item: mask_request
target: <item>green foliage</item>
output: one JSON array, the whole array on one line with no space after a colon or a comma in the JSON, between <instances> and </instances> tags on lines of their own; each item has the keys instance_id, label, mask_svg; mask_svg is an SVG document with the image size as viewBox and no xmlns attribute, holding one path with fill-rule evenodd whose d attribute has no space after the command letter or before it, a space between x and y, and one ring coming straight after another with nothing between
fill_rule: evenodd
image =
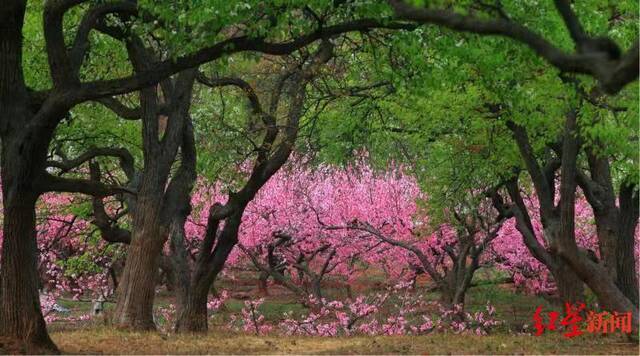
<instances>
[{"instance_id":1,"label":"green foliage","mask_svg":"<svg viewBox=\"0 0 640 356\"><path fill-rule=\"evenodd\" d=\"M460 33L435 26L423 26L411 31L376 31L350 34L334 39L336 56L322 77L309 86L298 150L313 154L319 162L346 163L367 151L373 164L383 169L390 161L402 163L416 175L429 196L430 213L436 217L450 206L478 198L476 193L492 186L524 167L506 122L512 121L526 128L536 156L543 157L562 131L566 111L577 107L583 148L611 157L614 181L639 180L638 125L638 83L631 84L614 97L598 97L592 102L581 99L582 93L592 94L597 84L591 79L574 75L580 86L564 82L559 73L526 46L507 38ZM178 1L157 1L139 0L142 15L134 28L162 59L187 54L236 35L282 42L317 29L321 17L323 27L353 19L372 18L388 20L392 13L386 1L362 0L341 3L325 0L222 1L218 0ZM198 150L197 173L211 181L218 179L235 188L246 177L238 171L242 163L255 155L255 145L264 134L244 95L236 88L211 89L198 85L193 98L192 112ZM121 120L100 104L92 103L76 106L58 128L52 147L73 158L90 146L122 146L133 153L137 166L142 165L140 122ZM626 49L638 38L638 1L607 1L585 0L572 5L588 34L609 36ZM253 52L224 57L199 68L209 76L238 76L252 84L266 107L277 76L287 64ZM500 6L510 19L531 29L566 52L575 50L567 30L552 1L487 1ZM29 2L24 27L24 63L26 81L33 90L43 90L51 87L42 28L43 2ZM133 73L123 44L95 30L90 35L91 48L80 73L82 80L117 78ZM484 19L499 16L491 8L479 6L477 1L415 1L412 5L446 9ZM65 30L74 30L89 6L81 5L69 12L64 19ZM123 180L115 159L100 159L117 180ZM132 107L138 103L136 93L117 98ZM89 216L89 206L81 203L72 213L85 217ZM313 50L309 47L289 57L298 60ZM65 31L67 46L73 42L72 31ZM123 25L114 18L110 18L111 25ZM581 152L579 165L587 166ZM276 114L284 114L285 102Z\"/></svg>"}]
</instances>

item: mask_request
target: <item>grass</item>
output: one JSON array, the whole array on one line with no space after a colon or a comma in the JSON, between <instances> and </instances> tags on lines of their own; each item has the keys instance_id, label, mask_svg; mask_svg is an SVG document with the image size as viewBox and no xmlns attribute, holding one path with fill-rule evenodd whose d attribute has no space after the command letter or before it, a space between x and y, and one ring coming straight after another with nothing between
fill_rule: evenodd
<instances>
[{"instance_id":1,"label":"grass","mask_svg":"<svg viewBox=\"0 0 640 356\"><path fill-rule=\"evenodd\" d=\"M280 354L288 353L303 354L483 354L638 354L638 344L631 343L621 334L605 336L587 334L571 339L566 339L559 333L547 333L539 337L519 333L525 324L531 324L534 310L539 304L546 310L560 310L559 306L553 306L544 298L516 293L511 285L486 284L485 282L502 278L491 270L477 274L479 284L468 291L466 307L468 311L483 310L488 300L496 307L497 318L506 322L489 336L481 336L446 334L432 334L423 336L371 337L340 337L336 338L265 336L259 337L229 332L223 326L231 315L239 313L248 297L257 298L259 294L255 277L247 276L234 283L223 280L218 289L230 289L232 296L225 304L225 308L212 319L212 331L205 335L184 335L128 332L111 328L100 317L88 322L75 323L55 322L49 327L52 337L63 353L78 354ZM276 325L285 311L303 315L307 311L293 296L281 287L273 286L260 309L266 320ZM355 293L373 293L380 289L380 282L375 278L357 281L352 287ZM64 299L60 304L72 310L71 315L80 315L90 310L91 304ZM165 307L174 301L170 293L160 292L156 299L156 307ZM342 292L327 287L326 294L331 296ZM437 293L427 293L427 299L437 299Z\"/></svg>"},{"instance_id":2,"label":"grass","mask_svg":"<svg viewBox=\"0 0 640 356\"><path fill-rule=\"evenodd\" d=\"M76 354L265 354L449 354L598 354L638 354L638 345L629 343L619 336L599 337L580 337L572 339L566 339L559 335L529 336L508 335L474 336L446 334L438 334L423 336L351 337L329 338L307 337L259 337L228 333L210 333L206 335L163 335L156 333L133 333L104 328L52 333L52 337L63 353Z\"/></svg>"}]
</instances>

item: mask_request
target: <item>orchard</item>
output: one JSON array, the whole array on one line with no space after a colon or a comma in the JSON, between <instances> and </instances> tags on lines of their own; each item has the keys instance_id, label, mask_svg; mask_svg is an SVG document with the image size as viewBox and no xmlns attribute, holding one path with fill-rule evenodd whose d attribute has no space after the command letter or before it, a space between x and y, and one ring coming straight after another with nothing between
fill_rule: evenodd
<instances>
[{"instance_id":1,"label":"orchard","mask_svg":"<svg viewBox=\"0 0 640 356\"><path fill-rule=\"evenodd\" d=\"M10 0L0 12L0 354L331 353L403 354L592 353L638 354L640 248L638 2L540 1L172 1Z\"/></svg>"}]
</instances>

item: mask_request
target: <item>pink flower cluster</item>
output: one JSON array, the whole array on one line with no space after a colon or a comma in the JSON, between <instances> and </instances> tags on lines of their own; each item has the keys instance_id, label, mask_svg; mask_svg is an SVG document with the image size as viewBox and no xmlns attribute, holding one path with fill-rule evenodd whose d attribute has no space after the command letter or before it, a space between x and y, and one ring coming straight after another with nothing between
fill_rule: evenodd
<instances>
[{"instance_id":1,"label":"pink flower cluster","mask_svg":"<svg viewBox=\"0 0 640 356\"><path fill-rule=\"evenodd\" d=\"M66 194L56 194L50 193L42 196L37 205L38 216L37 221L37 228L38 267L44 291L56 294L67 293L77 298L88 292L93 295L110 295L113 291L109 283L108 268L112 265L113 257L122 253L120 247L108 244L92 233L90 222L76 214L74 209L86 202L77 196ZM0 228L0 252L2 247L3 234ZM0 214L3 207L0 203Z\"/></svg>"},{"instance_id":2,"label":"pink flower cluster","mask_svg":"<svg viewBox=\"0 0 640 356\"><path fill-rule=\"evenodd\" d=\"M211 313L217 312L224 304L229 297L230 296L228 291L226 290L222 290L224 291L220 292L218 297L210 297L207 303L207 310Z\"/></svg>"},{"instance_id":3,"label":"pink flower cluster","mask_svg":"<svg viewBox=\"0 0 640 356\"><path fill-rule=\"evenodd\" d=\"M360 296L352 300L343 301L334 301L318 300L310 297L308 301L312 308L310 313L297 318L290 313L284 314L285 319L278 325L282 332L288 335L328 336L357 335L416 335L436 332L473 333L479 335L485 335L501 323L495 317L495 309L488 303L485 311L479 311L472 314L463 311L459 304L449 309L438 303L425 301L422 295L417 294L409 288L401 287L391 289L386 292L367 297ZM437 310L436 317L432 314Z\"/></svg>"},{"instance_id":4,"label":"pink flower cluster","mask_svg":"<svg viewBox=\"0 0 640 356\"><path fill-rule=\"evenodd\" d=\"M231 315L228 326L231 330L240 331L257 335L263 335L273 331L273 326L267 322L264 315L260 312L259 308L264 302L264 297L256 300L248 300L244 302L244 307L241 311L240 315Z\"/></svg>"}]
</instances>

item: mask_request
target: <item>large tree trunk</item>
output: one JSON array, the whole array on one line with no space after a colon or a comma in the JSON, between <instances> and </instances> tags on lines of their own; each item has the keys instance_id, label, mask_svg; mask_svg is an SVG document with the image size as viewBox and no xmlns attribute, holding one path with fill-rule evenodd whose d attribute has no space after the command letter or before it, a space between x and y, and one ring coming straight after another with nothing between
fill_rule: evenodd
<instances>
[{"instance_id":1,"label":"large tree trunk","mask_svg":"<svg viewBox=\"0 0 640 356\"><path fill-rule=\"evenodd\" d=\"M600 257L603 262L604 267L613 279L616 279L617 269L617 261L618 227L618 210L614 203L614 205L610 206L604 211L599 211L594 208L594 214L598 239L598 245L600 252Z\"/></svg>"},{"instance_id":2,"label":"large tree trunk","mask_svg":"<svg viewBox=\"0 0 640 356\"><path fill-rule=\"evenodd\" d=\"M196 280L193 281L194 289L190 280L191 272L188 262L188 258L185 244L184 227L186 219L186 215L176 218L172 224L171 231L171 257L175 272L175 281L174 279L176 302L176 319L175 330L178 332L193 332L207 329L207 310L206 305L208 297L208 289Z\"/></svg>"},{"instance_id":3,"label":"large tree trunk","mask_svg":"<svg viewBox=\"0 0 640 356\"><path fill-rule=\"evenodd\" d=\"M58 353L57 348L49 337L40 307L38 288L39 280L37 269L37 253L35 223L35 205L38 195L33 185L36 171L43 168L48 141L46 137L36 137L25 133L26 122L31 116L22 67L22 30L26 1L11 0L3 2L0 14L0 132L2 144L1 161L2 188L4 217L3 224L3 237L0 276L0 345L6 352L47 353Z\"/></svg>"},{"instance_id":4,"label":"large tree trunk","mask_svg":"<svg viewBox=\"0 0 640 356\"><path fill-rule=\"evenodd\" d=\"M38 137L25 133L26 122L31 116L22 67L22 30L26 1L12 0L3 3L0 13L0 131L2 146L1 169L4 218L3 223L3 237L0 276L0 346L8 352L43 353L58 353L57 348L49 337L40 307L38 288L39 280L37 269L37 252L35 222L35 205L38 195L33 185L36 171L43 168L48 140L44 137Z\"/></svg>"},{"instance_id":5,"label":"large tree trunk","mask_svg":"<svg viewBox=\"0 0 640 356\"><path fill-rule=\"evenodd\" d=\"M637 183L623 183L620 188L617 207L609 160L607 156L600 156L588 149L587 154L591 178L579 174L578 180L586 194L587 199L593 208L596 224L601 257L604 262L604 266L610 278L614 280L619 289L634 305L638 305L638 282L634 252L635 248L635 231L638 221L639 208L638 195L636 191Z\"/></svg>"},{"instance_id":6,"label":"large tree trunk","mask_svg":"<svg viewBox=\"0 0 640 356\"><path fill-rule=\"evenodd\" d=\"M260 151L248 180L240 191L231 193L225 207L215 203L210 210L206 233L200 248L199 254L191 281L191 292L188 302L180 314L176 327L176 331L203 332L207 330L207 296L217 277L223 269L229 255L237 243L240 224L245 208L259 190L268 180L287 160L294 145L304 102L304 89L308 77L300 77L290 90L294 94L292 99L282 142L271 156L264 153L269 151L278 136L278 130L270 115L264 115L267 128ZM317 66L327 61L331 56L332 47L326 42L318 52L318 60L304 70L317 70ZM243 90L254 97L251 101L256 113L263 114L262 109L256 105L255 96L252 89L248 90L243 85ZM277 108L280 93L278 92L273 102L274 106L271 114L275 115ZM230 208L229 213L217 216L217 208ZM218 234L218 226L223 219L225 225ZM310 74L305 72L305 76Z\"/></svg>"},{"instance_id":7,"label":"large tree trunk","mask_svg":"<svg viewBox=\"0 0 640 356\"><path fill-rule=\"evenodd\" d=\"M6 352L43 353L59 352L47 333L46 325L40 307L38 287L39 279L36 263L37 253L35 226L35 207L36 195L32 192L22 192L16 191L9 185L6 172L3 168L4 221L3 225L2 272L0 276L0 338L0 344L7 342L17 342L18 348L13 350L10 345Z\"/></svg>"},{"instance_id":8,"label":"large tree trunk","mask_svg":"<svg viewBox=\"0 0 640 356\"><path fill-rule=\"evenodd\" d=\"M571 266L559 257L556 257L556 262L553 268L549 268L555 282L560 305L564 306L564 303L574 304L578 302L584 302L584 283L572 269Z\"/></svg>"},{"instance_id":9,"label":"large tree trunk","mask_svg":"<svg viewBox=\"0 0 640 356\"><path fill-rule=\"evenodd\" d=\"M637 305L634 305L622 292L616 285L605 269L600 265L592 261L585 255L578 252L570 251L564 251L563 255L569 262L572 268L576 273L589 287L597 297L604 309L621 313L631 312L633 317L633 329L632 334L637 336L639 318Z\"/></svg>"},{"instance_id":10,"label":"large tree trunk","mask_svg":"<svg viewBox=\"0 0 640 356\"><path fill-rule=\"evenodd\" d=\"M175 329L176 332L206 332L208 329L207 317L208 319L207 304L209 292L215 280L217 273L211 269L212 266L204 260L200 260L196 266L185 301L178 309L177 318Z\"/></svg>"},{"instance_id":11,"label":"large tree trunk","mask_svg":"<svg viewBox=\"0 0 640 356\"><path fill-rule=\"evenodd\" d=\"M158 121L160 96L155 88L148 88L140 91L140 104L143 111L144 174L133 212L132 236L126 259L124 272L118 289L114 323L122 327L144 330L156 329L153 319L153 304L162 249L176 218L183 218L177 223L182 225L189 214L189 195L196 177L195 168L196 157L189 111L195 74L195 70L188 70L180 73L172 84L161 85L164 100L168 102L172 108L161 141ZM171 170L179 150L182 154L182 163L170 180ZM130 51L133 58L139 53ZM143 64L148 58L139 58Z\"/></svg>"},{"instance_id":12,"label":"large tree trunk","mask_svg":"<svg viewBox=\"0 0 640 356\"><path fill-rule=\"evenodd\" d=\"M616 199L612 181L610 165L608 157L598 155L587 148L587 155L592 182L597 185L598 189L593 189L595 193L586 195L592 207L596 224L600 254L601 259L604 263L605 268L613 279L616 280L617 248L619 217L620 211L616 205Z\"/></svg>"},{"instance_id":13,"label":"large tree trunk","mask_svg":"<svg viewBox=\"0 0 640 356\"><path fill-rule=\"evenodd\" d=\"M208 328L207 320L208 316L207 307L207 303L209 291L211 284L203 280L196 280L186 300L180 308L175 328L176 332L206 332Z\"/></svg>"},{"instance_id":14,"label":"large tree trunk","mask_svg":"<svg viewBox=\"0 0 640 356\"><path fill-rule=\"evenodd\" d=\"M638 309L622 292L615 284L615 279L611 277L605 268L592 260L578 248L575 238L575 209L578 144L577 131L577 111L572 111L567 117L565 124L565 135L562 150L562 157L559 211L561 227L556 243L552 245L561 257L566 260L575 273L585 282L594 293L603 307L608 310L622 313L631 312L633 316L633 335L637 335L638 329Z\"/></svg>"},{"instance_id":15,"label":"large tree trunk","mask_svg":"<svg viewBox=\"0 0 640 356\"><path fill-rule=\"evenodd\" d=\"M136 211L134 215L132 241L128 248L124 271L117 292L117 302L113 320L116 325L120 327L141 330L152 330L156 328L153 318L153 305L160 254L166 235L162 230L159 221L160 202L155 199L144 198L140 197L137 202Z\"/></svg>"}]
</instances>

